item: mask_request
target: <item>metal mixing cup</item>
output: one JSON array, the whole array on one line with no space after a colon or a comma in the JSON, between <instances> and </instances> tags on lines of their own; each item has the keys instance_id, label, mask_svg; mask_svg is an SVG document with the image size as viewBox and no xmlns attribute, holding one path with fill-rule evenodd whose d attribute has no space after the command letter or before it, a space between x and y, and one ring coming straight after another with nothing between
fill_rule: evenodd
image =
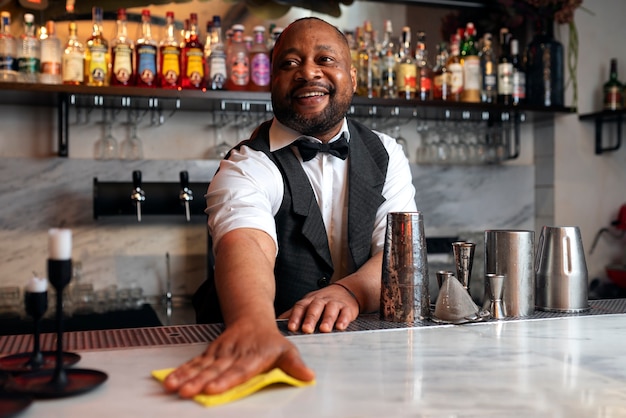
<instances>
[{"instance_id":1,"label":"metal mixing cup","mask_svg":"<svg viewBox=\"0 0 626 418\"><path fill-rule=\"evenodd\" d=\"M523 317L533 315L535 308L535 283L534 260L534 231L522 230L485 230L485 274L504 275L503 294L503 300L507 317Z\"/></svg>"},{"instance_id":2,"label":"metal mixing cup","mask_svg":"<svg viewBox=\"0 0 626 418\"><path fill-rule=\"evenodd\" d=\"M580 230L577 226L557 227L543 226L537 249L536 281L537 308L542 310L560 312L580 312L588 309L588 274Z\"/></svg>"},{"instance_id":3,"label":"metal mixing cup","mask_svg":"<svg viewBox=\"0 0 626 418\"><path fill-rule=\"evenodd\" d=\"M429 280L426 245L423 223L423 215L419 212L388 212L383 259L380 310L380 318L385 321L411 323L415 321L430 318Z\"/></svg>"}]
</instances>

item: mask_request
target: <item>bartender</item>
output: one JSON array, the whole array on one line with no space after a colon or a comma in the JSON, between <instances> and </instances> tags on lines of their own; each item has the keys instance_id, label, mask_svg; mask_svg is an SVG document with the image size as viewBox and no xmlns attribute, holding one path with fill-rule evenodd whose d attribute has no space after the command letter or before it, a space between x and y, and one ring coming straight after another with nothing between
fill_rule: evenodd
<instances>
[{"instance_id":1,"label":"bartender","mask_svg":"<svg viewBox=\"0 0 626 418\"><path fill-rule=\"evenodd\" d=\"M271 91L274 119L260 125L249 139L236 146L221 163L206 195L209 232L212 238L215 260L214 279L202 286L196 298L199 319L203 321L224 320L226 330L200 355L180 366L165 381L166 388L188 398L200 393L213 394L221 393L277 366L296 379L311 381L315 373L305 365L297 349L278 329L275 318L286 318L291 331L307 333L343 330L361 313L376 311L379 307L383 248L387 213L397 211L415 211L414 190L408 160L394 139L346 118L356 87L356 69L352 66L348 42L340 30L321 19L309 17L297 20L288 26L277 40L273 53ZM209 313L215 293L219 298L220 316Z\"/></svg>"}]
</instances>

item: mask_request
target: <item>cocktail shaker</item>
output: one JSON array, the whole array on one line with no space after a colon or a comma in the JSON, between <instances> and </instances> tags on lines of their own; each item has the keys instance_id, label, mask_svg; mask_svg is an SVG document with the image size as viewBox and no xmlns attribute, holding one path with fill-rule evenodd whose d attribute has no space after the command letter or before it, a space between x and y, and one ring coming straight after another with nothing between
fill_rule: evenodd
<instances>
[{"instance_id":1,"label":"cocktail shaker","mask_svg":"<svg viewBox=\"0 0 626 418\"><path fill-rule=\"evenodd\" d=\"M534 231L524 230L485 230L485 274L505 275L503 286L503 301L507 317L523 317L533 315L535 308L535 282L534 259ZM490 289L486 288L485 293Z\"/></svg>"},{"instance_id":2,"label":"cocktail shaker","mask_svg":"<svg viewBox=\"0 0 626 418\"><path fill-rule=\"evenodd\" d=\"M383 259L380 310L380 319L387 321L408 323L429 318L430 311L429 281L426 244L423 223L423 215L419 212L392 212L387 214L387 223Z\"/></svg>"}]
</instances>

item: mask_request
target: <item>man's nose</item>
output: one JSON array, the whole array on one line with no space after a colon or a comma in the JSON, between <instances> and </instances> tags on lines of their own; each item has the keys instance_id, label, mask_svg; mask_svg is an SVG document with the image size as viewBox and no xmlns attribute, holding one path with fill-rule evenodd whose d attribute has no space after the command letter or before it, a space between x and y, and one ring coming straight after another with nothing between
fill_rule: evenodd
<instances>
[{"instance_id":1,"label":"man's nose","mask_svg":"<svg viewBox=\"0 0 626 418\"><path fill-rule=\"evenodd\" d=\"M313 62L305 61L300 67L296 75L297 80L298 79L307 81L321 77L321 71L320 66Z\"/></svg>"}]
</instances>

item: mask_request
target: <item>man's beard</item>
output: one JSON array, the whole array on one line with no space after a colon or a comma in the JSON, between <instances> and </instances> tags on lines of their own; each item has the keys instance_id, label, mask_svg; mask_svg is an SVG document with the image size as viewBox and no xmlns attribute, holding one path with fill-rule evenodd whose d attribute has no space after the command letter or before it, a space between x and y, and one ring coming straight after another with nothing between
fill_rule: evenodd
<instances>
[{"instance_id":1,"label":"man's beard","mask_svg":"<svg viewBox=\"0 0 626 418\"><path fill-rule=\"evenodd\" d=\"M328 106L319 114L312 116L309 115L305 116L296 112L288 100L283 101L280 103L272 97L273 112L278 121L284 125L304 135L313 136L329 131L342 121L348 111L351 101L346 103L336 97L334 91L330 93L330 100Z\"/></svg>"}]
</instances>

